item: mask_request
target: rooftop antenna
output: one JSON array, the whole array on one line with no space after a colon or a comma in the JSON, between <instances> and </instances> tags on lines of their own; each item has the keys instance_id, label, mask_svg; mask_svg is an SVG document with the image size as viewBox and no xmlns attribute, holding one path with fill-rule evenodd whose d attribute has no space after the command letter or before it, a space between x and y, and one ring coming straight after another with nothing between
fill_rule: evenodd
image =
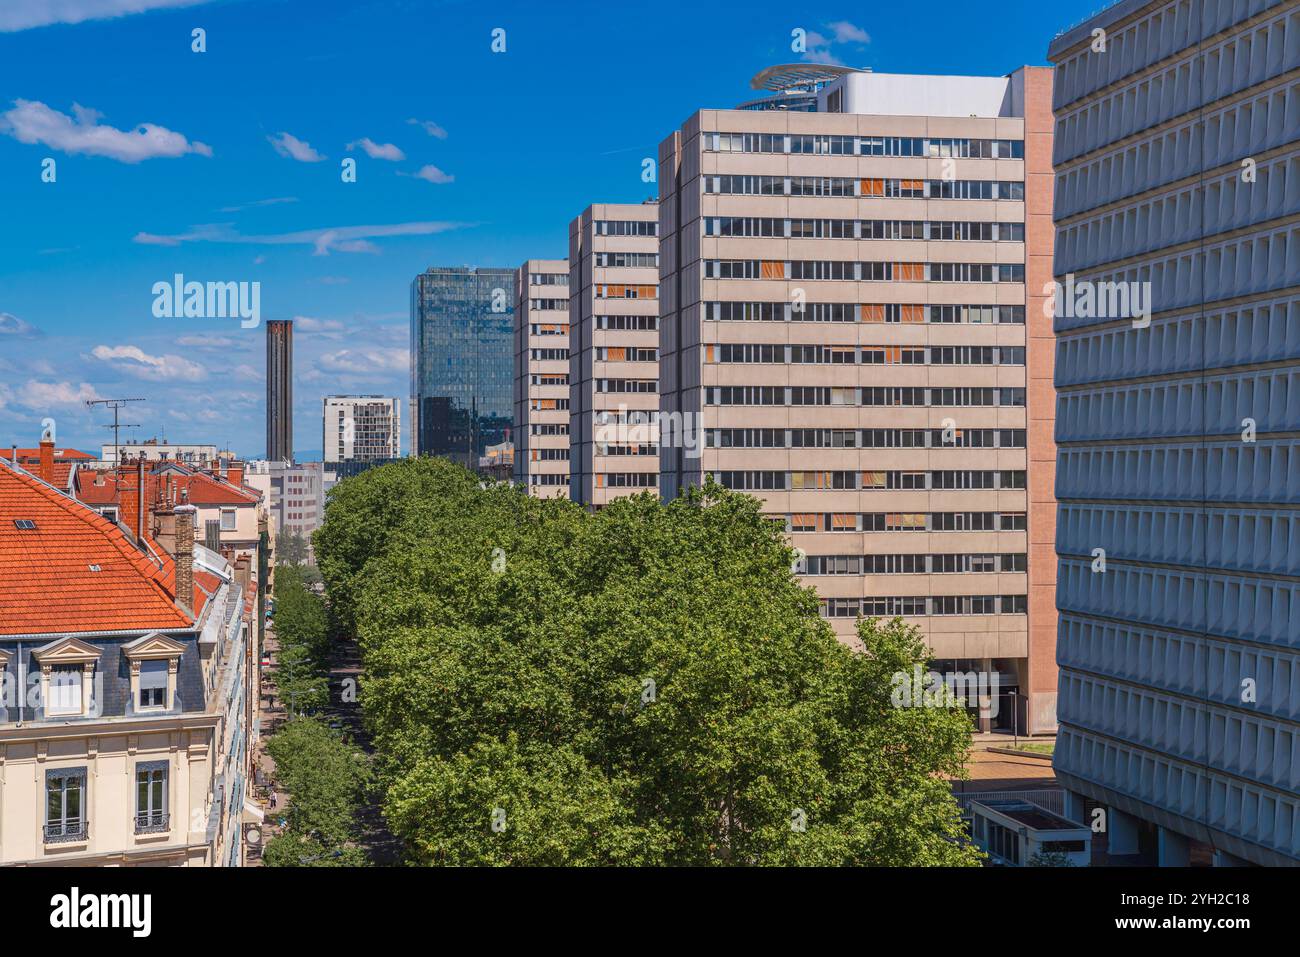
<instances>
[{"instance_id":1,"label":"rooftop antenna","mask_svg":"<svg viewBox=\"0 0 1300 957\"><path fill-rule=\"evenodd\" d=\"M114 422L111 427L114 432L114 467L120 466L120 438L119 431L122 425L119 421L119 412L127 403L147 401L141 398L117 398L111 399L86 400L86 404L89 409L101 404L114 412ZM126 427L140 427L138 425Z\"/></svg>"}]
</instances>

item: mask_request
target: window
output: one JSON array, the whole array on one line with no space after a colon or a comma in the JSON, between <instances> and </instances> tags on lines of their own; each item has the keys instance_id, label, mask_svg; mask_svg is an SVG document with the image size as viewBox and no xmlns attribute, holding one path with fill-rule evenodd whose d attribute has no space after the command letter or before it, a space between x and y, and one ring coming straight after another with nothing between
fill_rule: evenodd
<instances>
[{"instance_id":1,"label":"window","mask_svg":"<svg viewBox=\"0 0 1300 957\"><path fill-rule=\"evenodd\" d=\"M159 833L167 830L169 826L169 816L167 812L167 761L155 761L136 764L136 807L135 830L136 834L147 833Z\"/></svg>"},{"instance_id":2,"label":"window","mask_svg":"<svg viewBox=\"0 0 1300 957\"><path fill-rule=\"evenodd\" d=\"M46 778L47 806L44 838L47 843L80 840L86 838L85 802L86 768L48 769Z\"/></svg>"},{"instance_id":3,"label":"window","mask_svg":"<svg viewBox=\"0 0 1300 957\"><path fill-rule=\"evenodd\" d=\"M168 671L168 662L164 660L146 660L141 662L139 685L139 710L152 709L162 709L166 707Z\"/></svg>"},{"instance_id":4,"label":"window","mask_svg":"<svg viewBox=\"0 0 1300 957\"><path fill-rule=\"evenodd\" d=\"M83 679L83 667L80 663L70 665L55 665L51 667L48 682L48 698L45 711L47 715L81 715L83 708L82 683Z\"/></svg>"},{"instance_id":5,"label":"window","mask_svg":"<svg viewBox=\"0 0 1300 957\"><path fill-rule=\"evenodd\" d=\"M233 509L222 509L220 512L220 527L222 531L234 531L236 528L236 511Z\"/></svg>"}]
</instances>

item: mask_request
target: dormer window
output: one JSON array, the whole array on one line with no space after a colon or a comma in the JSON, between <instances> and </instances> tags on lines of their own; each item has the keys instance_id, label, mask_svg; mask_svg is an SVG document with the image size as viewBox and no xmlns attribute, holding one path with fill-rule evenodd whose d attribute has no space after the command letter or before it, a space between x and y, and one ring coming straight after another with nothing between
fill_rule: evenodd
<instances>
[{"instance_id":1,"label":"dormer window","mask_svg":"<svg viewBox=\"0 0 1300 957\"><path fill-rule=\"evenodd\" d=\"M138 703L137 710L164 710L167 705L168 673L168 662L164 660L146 660L140 662Z\"/></svg>"},{"instance_id":2,"label":"dormer window","mask_svg":"<svg viewBox=\"0 0 1300 957\"><path fill-rule=\"evenodd\" d=\"M32 650L41 670L41 696L45 717L50 718L61 718L91 716L99 703L92 700L94 671L101 654L100 649L78 638L66 637Z\"/></svg>"},{"instance_id":3,"label":"dormer window","mask_svg":"<svg viewBox=\"0 0 1300 957\"><path fill-rule=\"evenodd\" d=\"M121 650L129 664L131 695L134 713L167 712L175 708L177 680L180 658L186 646L160 633L154 633L125 644Z\"/></svg>"},{"instance_id":4,"label":"dormer window","mask_svg":"<svg viewBox=\"0 0 1300 957\"><path fill-rule=\"evenodd\" d=\"M83 666L78 664L51 665L48 681L49 696L47 700L46 713L48 717L81 715L83 711L83 692L82 688Z\"/></svg>"}]
</instances>

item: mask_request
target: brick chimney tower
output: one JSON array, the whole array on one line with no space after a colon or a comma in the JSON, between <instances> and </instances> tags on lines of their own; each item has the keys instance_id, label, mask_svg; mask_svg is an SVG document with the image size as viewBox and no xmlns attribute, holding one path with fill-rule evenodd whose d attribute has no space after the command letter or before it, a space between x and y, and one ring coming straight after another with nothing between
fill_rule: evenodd
<instances>
[{"instance_id":1,"label":"brick chimney tower","mask_svg":"<svg viewBox=\"0 0 1300 957\"><path fill-rule=\"evenodd\" d=\"M39 462L38 477L43 481L51 485L54 485L54 443L52 438L43 435L39 444Z\"/></svg>"},{"instance_id":2,"label":"brick chimney tower","mask_svg":"<svg viewBox=\"0 0 1300 957\"><path fill-rule=\"evenodd\" d=\"M180 505L175 508L175 601L192 617L195 612L194 542L194 527L197 511L194 506Z\"/></svg>"}]
</instances>

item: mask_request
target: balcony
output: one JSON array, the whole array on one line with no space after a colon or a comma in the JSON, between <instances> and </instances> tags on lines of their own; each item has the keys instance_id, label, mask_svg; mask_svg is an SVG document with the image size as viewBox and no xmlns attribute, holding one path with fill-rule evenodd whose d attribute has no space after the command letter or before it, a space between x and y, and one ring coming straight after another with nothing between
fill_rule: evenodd
<instances>
[{"instance_id":1,"label":"balcony","mask_svg":"<svg viewBox=\"0 0 1300 957\"><path fill-rule=\"evenodd\" d=\"M88 836L88 822L82 821L67 821L48 823L44 826L44 840L46 844L80 841L86 840Z\"/></svg>"},{"instance_id":2,"label":"balcony","mask_svg":"<svg viewBox=\"0 0 1300 957\"><path fill-rule=\"evenodd\" d=\"M167 832L170 828L169 813L161 811L139 812L135 817L135 834L151 834Z\"/></svg>"}]
</instances>

